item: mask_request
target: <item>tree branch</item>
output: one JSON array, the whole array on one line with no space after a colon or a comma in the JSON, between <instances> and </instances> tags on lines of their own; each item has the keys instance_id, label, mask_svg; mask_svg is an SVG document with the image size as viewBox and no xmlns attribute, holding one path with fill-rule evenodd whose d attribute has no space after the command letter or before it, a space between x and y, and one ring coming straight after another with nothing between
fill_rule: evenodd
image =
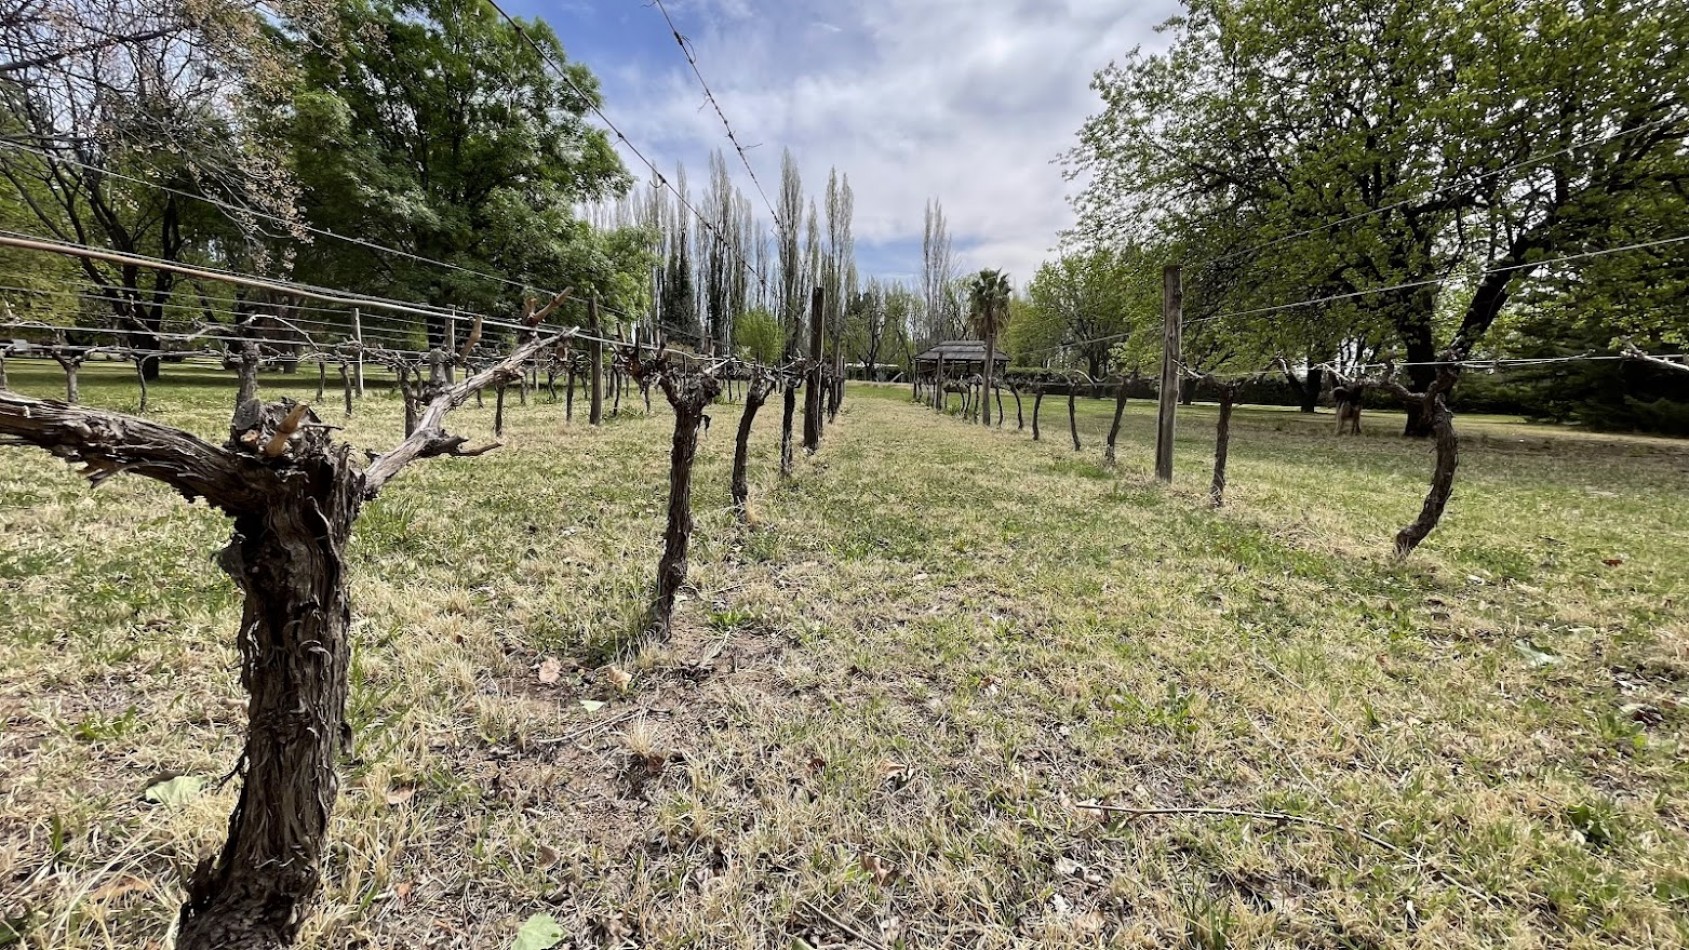
<instances>
[{"instance_id":1,"label":"tree branch","mask_svg":"<svg viewBox=\"0 0 1689 950\"><path fill-rule=\"evenodd\" d=\"M508 382L520 378L523 365L542 349L556 345L572 334L573 330L550 337L533 339L520 346L499 363L443 391L431 401L419 418L412 434L396 447L373 459L364 473L365 498L372 498L405 467L418 459L446 455L477 455L488 451L493 447L464 451L465 438L448 436L443 429L445 417L477 392L501 381Z\"/></svg>"},{"instance_id":2,"label":"tree branch","mask_svg":"<svg viewBox=\"0 0 1689 950\"><path fill-rule=\"evenodd\" d=\"M238 453L212 445L184 431L125 414L84 408L50 400L39 400L8 392L0 392L0 443L40 446L68 463L85 465L81 472L95 487L115 474L129 472L167 483L190 500L202 496L211 504L230 512L251 511L262 507L267 496L265 467Z\"/></svg>"},{"instance_id":3,"label":"tree branch","mask_svg":"<svg viewBox=\"0 0 1689 950\"><path fill-rule=\"evenodd\" d=\"M1649 354L1638 347L1632 342L1626 340L1621 351L1626 360L1641 362L1656 366L1689 373L1689 363L1681 363Z\"/></svg>"}]
</instances>

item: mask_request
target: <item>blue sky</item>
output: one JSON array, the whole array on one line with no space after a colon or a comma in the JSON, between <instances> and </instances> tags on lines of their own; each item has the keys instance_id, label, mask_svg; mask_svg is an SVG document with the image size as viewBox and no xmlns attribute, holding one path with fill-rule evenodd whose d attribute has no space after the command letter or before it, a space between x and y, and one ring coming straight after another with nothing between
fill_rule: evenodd
<instances>
[{"instance_id":1,"label":"blue sky","mask_svg":"<svg viewBox=\"0 0 1689 950\"><path fill-rule=\"evenodd\" d=\"M1071 220L1060 166L1054 163L1098 101L1088 87L1092 72L1139 45L1157 49L1155 26L1176 11L1168 0L698 0L664 0L743 143L769 196L778 185L781 149L790 147L802 171L806 195L821 192L830 166L849 176L855 193L857 254L865 276L910 277L919 270L923 204L929 196L940 199L950 220L960 270L1007 267L1017 286L1025 282ZM608 116L665 170L683 161L694 184L703 180L709 151L728 144L658 9L643 0L515 0L507 9L550 22L571 58L586 63L602 79ZM739 186L761 206L741 168Z\"/></svg>"}]
</instances>

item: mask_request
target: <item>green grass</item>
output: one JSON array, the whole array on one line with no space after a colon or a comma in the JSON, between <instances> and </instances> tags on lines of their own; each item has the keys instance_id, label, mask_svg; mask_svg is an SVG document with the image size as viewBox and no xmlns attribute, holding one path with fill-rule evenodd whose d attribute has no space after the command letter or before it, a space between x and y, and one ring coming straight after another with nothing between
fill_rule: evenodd
<instances>
[{"instance_id":1,"label":"green grass","mask_svg":"<svg viewBox=\"0 0 1689 950\"><path fill-rule=\"evenodd\" d=\"M1429 447L1392 436L1398 422L1369 412L1365 438L1333 437L1330 417L1245 407L1235 418L1228 507L1205 506L1214 407L1181 408L1175 484L1152 480L1152 406L1131 404L1115 469L1100 464L1112 403L1080 400L1082 453L1067 441L1065 400L1046 400L1042 444L1009 426L992 432L912 405L907 387L856 386L821 451L783 485L776 476L778 401L760 414L752 459L755 526L738 526L727 507L734 406L719 405L699 456L692 580L673 644L627 661L628 684L596 665L628 643L650 589L662 527L670 416L628 413L596 431L541 399L511 410L505 449L479 460L435 460L410 469L361 519L354 542L355 654L351 716L357 735L333 829L331 875L302 942L310 947L505 946L527 914L552 912L581 945L768 947L862 943L828 918L890 947L1664 947L1689 945L1689 712L1689 445L1461 417L1462 468L1444 526L1406 563L1389 556L1391 535L1418 511L1430 467ZM232 644L240 604L209 558L227 534L223 518L135 478L91 490L44 452L0 451L0 920L17 919L27 947L158 947L167 937L185 872L220 842L234 786L177 807L144 804L140 792L160 772L220 778L235 762L244 715ZM193 385L160 384L150 414L219 438L233 387L209 372ZM1199 816L1109 817L1086 803L1287 812L1370 832L1400 850L1306 825ZM398 430L398 400L372 391L344 435L360 446L390 445ZM84 375L86 402L132 410L136 394L127 374L100 366ZM13 362L14 387L51 396L58 374ZM489 437L492 403L455 416L457 432ZM266 393L299 393L315 382L265 376ZM545 658L564 660L560 682L543 685L534 672Z\"/></svg>"}]
</instances>

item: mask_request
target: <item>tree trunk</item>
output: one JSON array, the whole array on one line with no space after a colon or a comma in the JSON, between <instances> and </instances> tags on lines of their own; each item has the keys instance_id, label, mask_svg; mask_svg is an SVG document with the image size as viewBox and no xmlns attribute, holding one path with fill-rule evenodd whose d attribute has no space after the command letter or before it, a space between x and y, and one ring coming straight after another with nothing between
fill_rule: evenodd
<instances>
[{"instance_id":1,"label":"tree trunk","mask_svg":"<svg viewBox=\"0 0 1689 950\"><path fill-rule=\"evenodd\" d=\"M787 379L784 383L780 467L780 475L789 477L792 472L794 456L794 418L796 407L797 388L802 384L792 379Z\"/></svg>"},{"instance_id":2,"label":"tree trunk","mask_svg":"<svg viewBox=\"0 0 1689 950\"><path fill-rule=\"evenodd\" d=\"M1198 381L1195 378L1187 376L1180 380L1179 400L1179 404L1187 406L1191 405L1194 401Z\"/></svg>"},{"instance_id":3,"label":"tree trunk","mask_svg":"<svg viewBox=\"0 0 1689 950\"><path fill-rule=\"evenodd\" d=\"M572 422L573 404L575 395L576 373L572 361L566 370L565 377L566 381L565 394L566 422Z\"/></svg>"},{"instance_id":4,"label":"tree trunk","mask_svg":"<svg viewBox=\"0 0 1689 950\"><path fill-rule=\"evenodd\" d=\"M995 329L986 334L986 359L982 375L982 396L988 397L992 391L992 386L994 373L995 339ZM989 398L981 398L981 419L982 425L989 427L991 423ZM987 305L995 307L995 303Z\"/></svg>"},{"instance_id":5,"label":"tree trunk","mask_svg":"<svg viewBox=\"0 0 1689 950\"><path fill-rule=\"evenodd\" d=\"M1070 381L1068 389L1068 412L1070 424L1070 429L1074 450L1077 452L1081 450L1081 444L1077 428L1075 403L1076 397L1076 388Z\"/></svg>"},{"instance_id":6,"label":"tree trunk","mask_svg":"<svg viewBox=\"0 0 1689 950\"><path fill-rule=\"evenodd\" d=\"M314 402L321 403L323 399L326 386L326 364L320 357L317 361L318 365L318 376L317 385Z\"/></svg>"},{"instance_id":7,"label":"tree trunk","mask_svg":"<svg viewBox=\"0 0 1689 950\"><path fill-rule=\"evenodd\" d=\"M495 438L503 435L506 385L498 385L495 389L495 418L494 422Z\"/></svg>"},{"instance_id":8,"label":"tree trunk","mask_svg":"<svg viewBox=\"0 0 1689 950\"><path fill-rule=\"evenodd\" d=\"M1316 412L1320 395L1323 387L1323 369L1318 366L1311 365L1306 374L1306 379L1302 389L1299 409L1301 413L1312 414Z\"/></svg>"},{"instance_id":9,"label":"tree trunk","mask_svg":"<svg viewBox=\"0 0 1689 950\"><path fill-rule=\"evenodd\" d=\"M997 427L1001 428L1005 420L1005 414L1003 408L1001 396L1001 388L994 385L992 391L996 404L997 413L996 418Z\"/></svg>"},{"instance_id":10,"label":"tree trunk","mask_svg":"<svg viewBox=\"0 0 1689 950\"><path fill-rule=\"evenodd\" d=\"M1397 327L1405 346L1409 389L1415 393L1423 393L1431 389L1438 379L1438 368L1427 364L1436 362L1438 357L1433 338L1434 295L1420 290L1404 306L1410 308L1412 316ZM1403 436L1415 438L1427 438L1433 435L1433 422L1422 400L1408 400L1406 404L1407 418Z\"/></svg>"},{"instance_id":11,"label":"tree trunk","mask_svg":"<svg viewBox=\"0 0 1689 950\"><path fill-rule=\"evenodd\" d=\"M1022 403L1018 385L1011 385L1010 390L1015 402L1017 413L1017 431L1024 429L1024 419L1022 407Z\"/></svg>"},{"instance_id":12,"label":"tree trunk","mask_svg":"<svg viewBox=\"0 0 1689 950\"><path fill-rule=\"evenodd\" d=\"M338 791L337 758L348 738L346 722L350 613L345 544L361 503L360 480L347 464L345 448L306 460L299 470L308 477L281 481L268 511L235 517L234 538L218 560L246 594L238 644L242 659L242 682L250 694L248 739L241 760L244 773L240 796L229 822L229 836L217 860L202 863L192 877L179 923L178 950L275 950L292 944L319 887L328 822Z\"/></svg>"},{"instance_id":13,"label":"tree trunk","mask_svg":"<svg viewBox=\"0 0 1689 950\"><path fill-rule=\"evenodd\" d=\"M341 379L344 396L344 412L346 417L350 418L353 414L353 401L354 389L352 375L346 362L342 361L339 365L339 372Z\"/></svg>"},{"instance_id":14,"label":"tree trunk","mask_svg":"<svg viewBox=\"0 0 1689 950\"><path fill-rule=\"evenodd\" d=\"M1216 434L1216 444L1213 474L1210 489L1210 501L1215 508L1222 507L1227 480L1226 472L1229 449L1229 428L1238 388L1236 384L1223 384L1221 394L1221 399Z\"/></svg>"},{"instance_id":15,"label":"tree trunk","mask_svg":"<svg viewBox=\"0 0 1689 950\"><path fill-rule=\"evenodd\" d=\"M148 410L149 396L149 387L144 368L144 359L134 361L139 390L138 412L143 414ZM0 382L0 388L3 388L3 382Z\"/></svg>"},{"instance_id":16,"label":"tree trunk","mask_svg":"<svg viewBox=\"0 0 1689 950\"><path fill-rule=\"evenodd\" d=\"M1041 384L1035 391L1035 398L1034 407L1032 415L1032 431L1034 441L1040 441L1041 437L1039 424L1041 404L1044 393L1044 388Z\"/></svg>"},{"instance_id":17,"label":"tree trunk","mask_svg":"<svg viewBox=\"0 0 1689 950\"><path fill-rule=\"evenodd\" d=\"M714 377L679 378L665 374L660 382L675 413L674 431L671 450L670 493L663 553L660 560L650 633L657 638L667 639L670 633L676 595L687 578L689 542L694 526L691 510L692 473L700 429L705 409L719 391L719 383Z\"/></svg>"},{"instance_id":18,"label":"tree trunk","mask_svg":"<svg viewBox=\"0 0 1689 950\"><path fill-rule=\"evenodd\" d=\"M1112 467L1116 462L1116 442L1121 427L1123 414L1127 404L1129 379L1123 377L1118 389L1115 410L1105 449L1105 462Z\"/></svg>"},{"instance_id":19,"label":"tree trunk","mask_svg":"<svg viewBox=\"0 0 1689 950\"><path fill-rule=\"evenodd\" d=\"M747 471L748 467L748 445L755 417L767 398L769 385L764 379L759 378L751 381L745 392L743 412L738 427L731 481L731 494L734 507L741 521L749 520L748 499L749 495Z\"/></svg>"}]
</instances>

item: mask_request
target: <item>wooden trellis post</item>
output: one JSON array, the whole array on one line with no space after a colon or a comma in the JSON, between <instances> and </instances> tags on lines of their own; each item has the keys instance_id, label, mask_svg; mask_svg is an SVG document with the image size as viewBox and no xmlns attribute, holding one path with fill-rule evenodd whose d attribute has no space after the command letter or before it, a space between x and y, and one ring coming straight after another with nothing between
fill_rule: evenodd
<instances>
[{"instance_id":1,"label":"wooden trellis post","mask_svg":"<svg viewBox=\"0 0 1689 950\"><path fill-rule=\"evenodd\" d=\"M603 355L602 342L597 338L601 335L598 308L598 296L595 292L589 300L589 323L594 339L589 341L590 411L589 421L593 426L602 425L603 413Z\"/></svg>"},{"instance_id":2,"label":"wooden trellis post","mask_svg":"<svg viewBox=\"0 0 1689 950\"><path fill-rule=\"evenodd\" d=\"M823 358L824 327L823 323L824 291L820 286L812 290L808 384L805 396L804 445L807 452L813 454L818 451L822 435L824 405L822 383L824 377Z\"/></svg>"},{"instance_id":3,"label":"wooden trellis post","mask_svg":"<svg viewBox=\"0 0 1689 950\"><path fill-rule=\"evenodd\" d=\"M1171 482L1173 475L1175 422L1182 370L1182 281L1181 268L1177 265L1169 265L1163 271L1163 290L1164 348L1160 382L1156 458L1156 477L1162 481Z\"/></svg>"},{"instance_id":4,"label":"wooden trellis post","mask_svg":"<svg viewBox=\"0 0 1689 950\"><path fill-rule=\"evenodd\" d=\"M356 395L360 398L365 394L363 344L364 340L361 324L361 317L360 308L354 306L351 311L353 332L353 336L358 350L356 366L354 371Z\"/></svg>"}]
</instances>

